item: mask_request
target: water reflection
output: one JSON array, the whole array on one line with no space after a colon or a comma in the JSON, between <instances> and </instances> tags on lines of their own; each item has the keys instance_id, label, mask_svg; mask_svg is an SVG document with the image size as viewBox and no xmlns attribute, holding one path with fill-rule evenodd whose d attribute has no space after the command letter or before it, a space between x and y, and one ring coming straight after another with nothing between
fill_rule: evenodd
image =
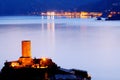
<instances>
[{"instance_id":1,"label":"water reflection","mask_svg":"<svg viewBox=\"0 0 120 80\"><path fill-rule=\"evenodd\" d=\"M49 51L50 48L50 51L52 51L51 54L54 54L54 48L55 48L55 23L54 20L51 21L48 20L47 24L43 22L41 23L42 30L41 31L42 33L41 34L42 34L43 38L42 38L44 43L43 45L46 44L46 46L44 47L44 49L42 48L43 50L45 49L45 52L41 52L46 55L41 55L44 56L44 57L48 55L50 55L48 53L50 53ZM46 52L47 50L48 52ZM51 56L49 56L50 58ZM46 38L45 38L46 37ZM42 46L41 46L42 47ZM47 47L48 47L48 48ZM46 48L47 48L47 49Z\"/></svg>"},{"instance_id":2,"label":"water reflection","mask_svg":"<svg viewBox=\"0 0 120 80\"><path fill-rule=\"evenodd\" d=\"M71 24L72 25L65 23L56 23L56 20L42 19L41 19L39 24L8 24L0 25L0 46L1 44L0 51L0 60L1 60L0 64L1 66L3 64L5 60L11 61L12 60L17 60L21 55L21 41L24 40L31 40L32 44L32 56L35 57L49 57L53 59L57 64L65 68L76 68L85 70L89 70L87 71L92 74L93 79L91 80L119 80L120 78L119 76L120 72L119 70L120 66L119 60L120 54L120 48L119 50L120 45L119 40L120 42L120 36L119 38L120 32L120 26L119 21L117 22L96 22L95 26L87 25L82 24L82 23L87 23L87 21L79 21L81 24ZM75 19L70 21L74 23ZM65 22L69 22L69 20L64 19L67 21ZM111 25L106 26L106 24L110 24ZM102 25L99 24L103 23L102 24ZM88 22L91 23L93 22Z\"/></svg>"}]
</instances>

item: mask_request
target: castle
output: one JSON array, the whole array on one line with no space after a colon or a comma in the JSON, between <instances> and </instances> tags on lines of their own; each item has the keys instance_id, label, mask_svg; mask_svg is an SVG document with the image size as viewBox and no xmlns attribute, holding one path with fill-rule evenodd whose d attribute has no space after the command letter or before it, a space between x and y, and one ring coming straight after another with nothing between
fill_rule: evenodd
<instances>
[{"instance_id":1,"label":"castle","mask_svg":"<svg viewBox=\"0 0 120 80\"><path fill-rule=\"evenodd\" d=\"M22 55L19 59L15 61L5 62L0 74L0 80L21 80L25 79L34 80L62 80L60 79L65 80L67 79L72 80L91 80L91 75L90 77L88 73L86 72L88 71L73 69L65 69L58 66L56 66L58 65L51 60L53 59L45 58L41 58L37 59L35 58L33 59L31 55L31 41L27 40L26 41L22 41Z\"/></svg>"},{"instance_id":2,"label":"castle","mask_svg":"<svg viewBox=\"0 0 120 80\"><path fill-rule=\"evenodd\" d=\"M30 67L33 68L46 68L52 66L50 65L55 65L54 61L53 63L51 59L45 58L36 59L36 58L33 59L31 55L31 42L29 41L22 41L22 56L16 61L7 62L6 65L7 63L9 67L16 68Z\"/></svg>"}]
</instances>

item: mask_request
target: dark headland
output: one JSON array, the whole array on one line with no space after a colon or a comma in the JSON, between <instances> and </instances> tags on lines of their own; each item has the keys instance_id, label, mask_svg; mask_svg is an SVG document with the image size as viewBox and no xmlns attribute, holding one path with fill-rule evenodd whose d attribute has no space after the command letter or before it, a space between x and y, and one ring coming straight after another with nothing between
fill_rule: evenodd
<instances>
[{"instance_id":1,"label":"dark headland","mask_svg":"<svg viewBox=\"0 0 120 80\"><path fill-rule=\"evenodd\" d=\"M32 58L31 55L31 42L27 40L28 41L22 41L22 55L18 60L14 61L9 61L9 62L7 61L5 62L3 67L0 73L0 80L91 80L91 75L90 77L88 73L87 72L87 71L75 69L68 69L62 68L52 61L52 59L46 58L38 58L40 59Z\"/></svg>"}]
</instances>

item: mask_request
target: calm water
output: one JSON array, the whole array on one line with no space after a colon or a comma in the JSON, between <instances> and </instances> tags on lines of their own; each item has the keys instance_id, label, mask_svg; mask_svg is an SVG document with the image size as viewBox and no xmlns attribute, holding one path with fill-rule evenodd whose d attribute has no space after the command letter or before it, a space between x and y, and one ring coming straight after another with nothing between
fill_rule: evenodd
<instances>
[{"instance_id":1,"label":"calm water","mask_svg":"<svg viewBox=\"0 0 120 80\"><path fill-rule=\"evenodd\" d=\"M32 56L38 58L43 57L47 57L52 58L54 62L55 62L60 66L64 68L75 68L79 69L86 70L92 75L92 80L120 80L120 75L119 77L120 71L120 21L97 21L94 19L53 19L41 19L41 17L27 17L23 16L25 17L0 17L0 69L2 68L5 61L6 60L10 61L15 60L17 60L21 55L21 41L24 40L31 40L32 44Z\"/></svg>"}]
</instances>

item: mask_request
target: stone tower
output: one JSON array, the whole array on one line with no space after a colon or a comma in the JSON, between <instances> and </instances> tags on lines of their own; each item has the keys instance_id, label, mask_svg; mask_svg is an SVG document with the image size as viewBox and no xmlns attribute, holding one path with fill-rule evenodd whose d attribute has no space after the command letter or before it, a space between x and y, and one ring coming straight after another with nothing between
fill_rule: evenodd
<instances>
[{"instance_id":1,"label":"stone tower","mask_svg":"<svg viewBox=\"0 0 120 80\"><path fill-rule=\"evenodd\" d=\"M25 58L30 58L31 56L31 41L27 40L26 41L22 41L22 57Z\"/></svg>"},{"instance_id":2,"label":"stone tower","mask_svg":"<svg viewBox=\"0 0 120 80\"><path fill-rule=\"evenodd\" d=\"M22 48L22 55L19 59L19 62L23 65L21 66L31 65L33 60L32 61L31 50L31 41L28 40L22 41L21 45L22 44L21 46Z\"/></svg>"}]
</instances>

